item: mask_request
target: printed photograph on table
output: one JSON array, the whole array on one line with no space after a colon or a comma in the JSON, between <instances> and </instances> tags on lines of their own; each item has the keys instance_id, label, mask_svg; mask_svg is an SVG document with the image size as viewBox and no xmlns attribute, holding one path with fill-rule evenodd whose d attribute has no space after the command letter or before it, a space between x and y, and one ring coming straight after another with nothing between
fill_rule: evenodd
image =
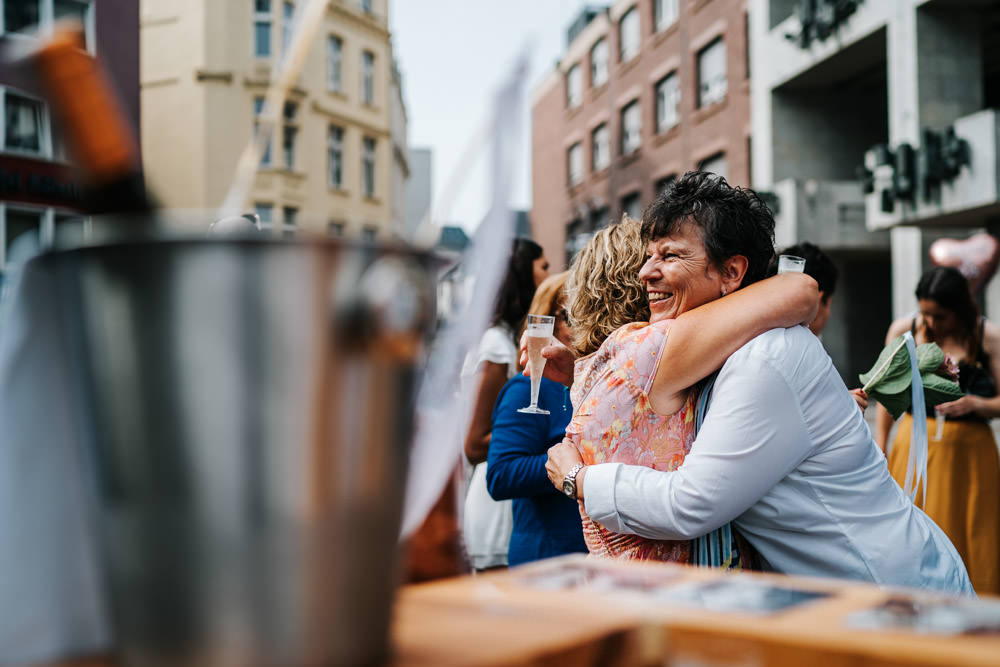
<instances>
[{"instance_id":1,"label":"printed photograph on table","mask_svg":"<svg viewBox=\"0 0 1000 667\"><path fill-rule=\"evenodd\" d=\"M759 614L766 614L778 612L810 602L828 597L831 593L819 591L800 590L773 586L767 583L742 577L732 577L716 581L683 583L658 591L655 598L665 603L698 607L711 611Z\"/></svg>"},{"instance_id":2,"label":"printed photograph on table","mask_svg":"<svg viewBox=\"0 0 1000 667\"><path fill-rule=\"evenodd\" d=\"M848 627L879 631L902 631L916 634L949 636L966 634L989 635L1000 635L1000 601L980 599L895 596L874 608L853 613L847 619Z\"/></svg>"},{"instance_id":3,"label":"printed photograph on table","mask_svg":"<svg viewBox=\"0 0 1000 667\"><path fill-rule=\"evenodd\" d=\"M537 567L529 567L516 579L521 586L545 590L585 590L597 592L621 592L651 594L666 586L673 585L682 571L671 571L661 568L628 569L608 563L603 563L575 556L569 556L550 561Z\"/></svg>"}]
</instances>

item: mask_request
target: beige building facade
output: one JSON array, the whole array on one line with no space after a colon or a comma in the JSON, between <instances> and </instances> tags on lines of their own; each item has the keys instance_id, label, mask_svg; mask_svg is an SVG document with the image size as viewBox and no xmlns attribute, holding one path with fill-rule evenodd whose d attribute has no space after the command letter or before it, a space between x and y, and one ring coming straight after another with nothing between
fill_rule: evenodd
<instances>
[{"instance_id":1,"label":"beige building facade","mask_svg":"<svg viewBox=\"0 0 1000 667\"><path fill-rule=\"evenodd\" d=\"M331 0L298 82L288 97L245 208L259 214L263 226L290 233L328 234L371 239L393 236L392 203L393 130L391 117L393 56L388 25L388 0ZM296 6L294 0L141 0L141 81L143 158L148 184L165 209L214 209L221 205L232 181L238 157L252 138L265 93L293 28ZM206 224L202 216L191 215L191 225Z\"/></svg>"}]
</instances>

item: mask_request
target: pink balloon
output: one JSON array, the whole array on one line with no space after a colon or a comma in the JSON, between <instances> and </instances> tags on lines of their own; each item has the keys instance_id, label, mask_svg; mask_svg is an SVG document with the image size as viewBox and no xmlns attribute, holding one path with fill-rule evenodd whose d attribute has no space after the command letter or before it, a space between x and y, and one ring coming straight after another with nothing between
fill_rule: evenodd
<instances>
[{"instance_id":1,"label":"pink balloon","mask_svg":"<svg viewBox=\"0 0 1000 667\"><path fill-rule=\"evenodd\" d=\"M1000 242L989 233L978 233L964 240L944 238L933 242L928 252L933 265L957 268L967 278L972 292L976 293L982 290L995 273L1000 262Z\"/></svg>"}]
</instances>

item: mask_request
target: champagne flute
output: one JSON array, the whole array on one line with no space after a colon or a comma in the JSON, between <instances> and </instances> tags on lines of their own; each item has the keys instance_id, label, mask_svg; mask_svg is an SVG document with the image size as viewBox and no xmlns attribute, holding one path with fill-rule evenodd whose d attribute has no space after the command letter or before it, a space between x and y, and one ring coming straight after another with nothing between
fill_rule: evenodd
<instances>
[{"instance_id":1,"label":"champagne flute","mask_svg":"<svg viewBox=\"0 0 1000 667\"><path fill-rule=\"evenodd\" d=\"M531 405L518 409L518 412L546 415L550 412L538 407L538 399L540 383L546 360L542 355L542 350L548 343L553 333L555 317L551 316L539 315L528 315L526 330L528 359L530 371L531 391Z\"/></svg>"},{"instance_id":2,"label":"champagne flute","mask_svg":"<svg viewBox=\"0 0 1000 667\"><path fill-rule=\"evenodd\" d=\"M946 418L944 414L940 412L939 408L935 405L936 425L936 433L934 439L936 441L942 440L944 427Z\"/></svg>"}]
</instances>

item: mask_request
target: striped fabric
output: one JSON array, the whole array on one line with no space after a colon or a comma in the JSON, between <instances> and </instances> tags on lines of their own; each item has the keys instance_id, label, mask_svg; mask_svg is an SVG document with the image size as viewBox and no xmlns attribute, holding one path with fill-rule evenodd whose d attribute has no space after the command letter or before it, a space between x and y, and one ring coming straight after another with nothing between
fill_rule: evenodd
<instances>
[{"instance_id":1,"label":"striped fabric","mask_svg":"<svg viewBox=\"0 0 1000 667\"><path fill-rule=\"evenodd\" d=\"M737 544L731 526L730 522L705 535L691 540L691 553L690 564L705 567L731 569L743 569L740 554L740 550ZM699 390L695 415L696 430L700 430L709 406L711 393L716 377L716 373L703 381Z\"/></svg>"}]
</instances>

